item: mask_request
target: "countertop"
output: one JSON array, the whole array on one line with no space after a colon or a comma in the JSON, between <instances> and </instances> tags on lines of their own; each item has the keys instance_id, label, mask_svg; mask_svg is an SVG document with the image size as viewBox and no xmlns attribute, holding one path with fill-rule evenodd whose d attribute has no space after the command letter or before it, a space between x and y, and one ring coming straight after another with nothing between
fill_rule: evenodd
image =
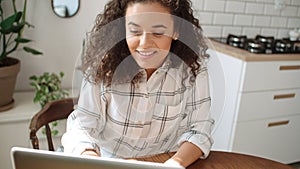
<instances>
[{"instance_id":1,"label":"countertop","mask_svg":"<svg viewBox=\"0 0 300 169\"><path fill-rule=\"evenodd\" d=\"M300 54L259 54L251 53L245 50L230 46L216 41L210 38L208 43L210 48L217 51L231 56L245 61L291 61L300 60Z\"/></svg>"},{"instance_id":2,"label":"countertop","mask_svg":"<svg viewBox=\"0 0 300 169\"><path fill-rule=\"evenodd\" d=\"M0 124L3 123L13 122L22 121L29 121L33 115L41 109L39 104L33 103L34 94L36 94L34 92L30 91L26 92L15 92L13 96L13 97L15 101L13 108L10 109L6 111L0 112Z\"/></svg>"}]
</instances>

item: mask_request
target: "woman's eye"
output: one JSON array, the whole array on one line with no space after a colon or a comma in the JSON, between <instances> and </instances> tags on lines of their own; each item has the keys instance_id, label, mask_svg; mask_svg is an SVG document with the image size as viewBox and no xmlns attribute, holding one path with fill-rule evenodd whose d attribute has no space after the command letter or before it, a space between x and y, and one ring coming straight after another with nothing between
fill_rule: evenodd
<instances>
[{"instance_id":1,"label":"woman's eye","mask_svg":"<svg viewBox=\"0 0 300 169\"><path fill-rule=\"evenodd\" d=\"M134 35L141 35L143 33L141 31L137 30L130 30L130 33Z\"/></svg>"},{"instance_id":2,"label":"woman's eye","mask_svg":"<svg viewBox=\"0 0 300 169\"><path fill-rule=\"evenodd\" d=\"M164 32L153 32L153 35L157 36L161 36L164 35Z\"/></svg>"}]
</instances>

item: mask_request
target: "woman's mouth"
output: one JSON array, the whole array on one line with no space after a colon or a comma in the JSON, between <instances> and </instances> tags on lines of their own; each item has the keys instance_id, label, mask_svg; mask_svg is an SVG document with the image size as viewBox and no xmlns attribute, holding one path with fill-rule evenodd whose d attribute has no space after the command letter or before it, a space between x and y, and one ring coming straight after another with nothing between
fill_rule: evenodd
<instances>
[{"instance_id":1,"label":"woman's mouth","mask_svg":"<svg viewBox=\"0 0 300 169\"><path fill-rule=\"evenodd\" d=\"M156 51L137 51L138 54L143 57L150 57L154 55L154 54L158 52Z\"/></svg>"}]
</instances>

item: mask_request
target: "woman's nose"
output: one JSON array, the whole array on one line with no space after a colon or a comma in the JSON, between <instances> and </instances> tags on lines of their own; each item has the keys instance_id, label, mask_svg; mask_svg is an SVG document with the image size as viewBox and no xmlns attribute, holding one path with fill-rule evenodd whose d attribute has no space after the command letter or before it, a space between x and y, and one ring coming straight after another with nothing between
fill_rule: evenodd
<instances>
[{"instance_id":1,"label":"woman's nose","mask_svg":"<svg viewBox=\"0 0 300 169\"><path fill-rule=\"evenodd\" d=\"M140 44L139 45L143 47L147 47L152 45L153 41L153 38L151 33L145 32L140 36Z\"/></svg>"}]
</instances>

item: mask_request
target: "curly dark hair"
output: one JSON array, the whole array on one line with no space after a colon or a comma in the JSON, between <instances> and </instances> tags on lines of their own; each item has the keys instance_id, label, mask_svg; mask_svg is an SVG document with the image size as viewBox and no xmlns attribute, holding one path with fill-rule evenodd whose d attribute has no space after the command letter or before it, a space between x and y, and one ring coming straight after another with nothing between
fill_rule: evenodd
<instances>
[{"instance_id":1,"label":"curly dark hair","mask_svg":"<svg viewBox=\"0 0 300 169\"><path fill-rule=\"evenodd\" d=\"M83 59L82 69L87 79L92 82L102 82L106 85L111 85L113 76L115 71L121 62L131 54L127 46L126 39L125 21L124 17L128 6L135 3L159 3L163 6L169 9L171 14L177 18L182 18L178 22L174 22L174 28L179 32L179 36L178 40L173 40L171 46L170 53L180 58L190 68L192 77L191 79L195 79L197 73L200 69L204 59L210 56L206 53L207 47L199 22L193 15L193 11L191 7L192 4L190 0L111 0L106 5L103 13L97 15L95 24L92 30L89 34L87 47ZM130 70L126 70L122 72L129 73ZM187 33L181 33L183 32L189 32Z\"/></svg>"}]
</instances>

